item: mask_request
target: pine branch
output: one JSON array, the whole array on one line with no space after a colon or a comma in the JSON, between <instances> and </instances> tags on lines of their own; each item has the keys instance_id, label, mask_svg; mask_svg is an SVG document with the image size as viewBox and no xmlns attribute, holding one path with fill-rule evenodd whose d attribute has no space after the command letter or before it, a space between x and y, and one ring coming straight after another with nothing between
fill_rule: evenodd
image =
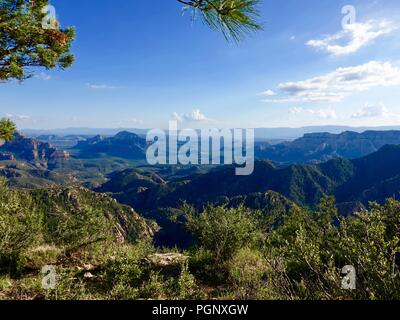
<instances>
[{"instance_id":1,"label":"pine branch","mask_svg":"<svg viewBox=\"0 0 400 320\"><path fill-rule=\"evenodd\" d=\"M258 6L261 0L180 0L176 0L195 11L200 11L202 15L203 20L208 26L214 30L222 32L225 38L229 41L240 42L244 37L253 32L261 30L262 26L257 20L259 16Z\"/></svg>"}]
</instances>

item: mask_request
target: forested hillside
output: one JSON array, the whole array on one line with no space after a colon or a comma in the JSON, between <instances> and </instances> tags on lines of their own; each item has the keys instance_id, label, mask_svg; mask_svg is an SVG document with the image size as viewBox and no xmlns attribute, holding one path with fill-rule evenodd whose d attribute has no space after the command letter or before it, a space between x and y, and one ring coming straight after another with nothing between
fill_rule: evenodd
<instances>
[{"instance_id":1,"label":"forested hillside","mask_svg":"<svg viewBox=\"0 0 400 320\"><path fill-rule=\"evenodd\" d=\"M249 299L344 299L400 299L400 255L398 234L400 226L400 203L390 199L382 206L373 203L370 209L345 218L338 215L333 198L323 198L316 210L312 211L288 203L285 211L273 216L273 210L261 211L240 206L234 208L210 206L200 212L186 205L180 211L182 227L194 237L195 243L189 250L178 252L174 250L164 251L151 245L151 236L158 226L139 217L134 211L115 202L107 196L94 194L84 189L38 190L33 192L9 190L2 180L0 187L0 299ZM341 270L346 265L353 265L357 271L357 290L347 291L341 288ZM42 267L51 264L56 272L54 287L50 290L43 286Z\"/></svg>"}]
</instances>

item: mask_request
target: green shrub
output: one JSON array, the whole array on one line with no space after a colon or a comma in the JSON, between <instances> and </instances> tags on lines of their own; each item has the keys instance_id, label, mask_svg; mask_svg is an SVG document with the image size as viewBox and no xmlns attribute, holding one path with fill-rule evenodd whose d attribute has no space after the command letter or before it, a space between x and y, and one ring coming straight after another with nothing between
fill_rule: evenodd
<instances>
[{"instance_id":1,"label":"green shrub","mask_svg":"<svg viewBox=\"0 0 400 320\"><path fill-rule=\"evenodd\" d=\"M202 279L202 281L212 285L220 284L225 282L226 278L226 270L221 266L216 266L215 261L215 256L213 252L205 249L201 247L192 248L189 252L190 256L189 263L189 267L191 271L192 271L196 278Z\"/></svg>"},{"instance_id":2,"label":"green shrub","mask_svg":"<svg viewBox=\"0 0 400 320\"><path fill-rule=\"evenodd\" d=\"M107 299L116 300L136 300L140 298L139 292L138 288L134 288L126 284L119 282L114 285L112 289L107 296Z\"/></svg>"},{"instance_id":3,"label":"green shrub","mask_svg":"<svg viewBox=\"0 0 400 320\"><path fill-rule=\"evenodd\" d=\"M78 248L98 242L108 240L112 238L112 231L110 227L110 221L108 221L101 210L97 210L87 206L80 209L78 213L67 212L47 213L46 218L46 225L48 229L49 239L47 240L56 244L65 246L70 250Z\"/></svg>"},{"instance_id":4,"label":"green shrub","mask_svg":"<svg viewBox=\"0 0 400 320\"><path fill-rule=\"evenodd\" d=\"M110 252L106 252L107 260L104 264L103 269L104 276L112 286L119 284L134 286L138 286L143 276L144 276L145 268L141 263L142 260L152 252L153 252L154 248L146 242L141 242L135 245L120 245Z\"/></svg>"},{"instance_id":5,"label":"green shrub","mask_svg":"<svg viewBox=\"0 0 400 320\"><path fill-rule=\"evenodd\" d=\"M235 294L238 299L256 299L260 290L263 286L264 282L264 277L267 270L267 263L261 252L248 248L242 248L233 257L229 263L229 271L230 279L235 289Z\"/></svg>"},{"instance_id":6,"label":"green shrub","mask_svg":"<svg viewBox=\"0 0 400 320\"><path fill-rule=\"evenodd\" d=\"M13 273L20 273L23 262L23 253L33 246L41 242L42 220L42 216L33 202L33 200L28 194L21 192L16 192L7 188L5 179L0 178L0 268L0 272Z\"/></svg>"},{"instance_id":7,"label":"green shrub","mask_svg":"<svg viewBox=\"0 0 400 320\"><path fill-rule=\"evenodd\" d=\"M178 278L177 278L175 287L177 300L178 299L182 300L187 299L194 299L198 288L197 286L195 277L191 274L189 270L188 264L187 262L182 264L181 268L181 272Z\"/></svg>"},{"instance_id":8,"label":"green shrub","mask_svg":"<svg viewBox=\"0 0 400 320\"><path fill-rule=\"evenodd\" d=\"M34 248L32 248L26 251L23 256L24 258L24 267L35 270L40 270L46 265L52 265L56 264L62 252L60 248L54 246L45 245Z\"/></svg>"},{"instance_id":9,"label":"green shrub","mask_svg":"<svg viewBox=\"0 0 400 320\"><path fill-rule=\"evenodd\" d=\"M356 268L357 274L357 289L351 296L358 299L400 299L400 274L399 270L400 264L400 202L390 199L383 205L371 204L371 210L367 212L362 212L353 217L343 220L340 229L340 255L342 260Z\"/></svg>"},{"instance_id":10,"label":"green shrub","mask_svg":"<svg viewBox=\"0 0 400 320\"><path fill-rule=\"evenodd\" d=\"M148 280L144 282L140 288L140 297L144 299L163 299L167 298L167 293L169 290L170 283L166 282L160 274L156 272L152 271L151 272L148 279Z\"/></svg>"},{"instance_id":11,"label":"green shrub","mask_svg":"<svg viewBox=\"0 0 400 320\"><path fill-rule=\"evenodd\" d=\"M208 207L203 212L198 215L191 208L186 208L187 214L187 227L189 231L193 233L198 240L198 246L213 253L214 257L214 262L217 266L223 264L227 261L240 249L244 247L250 247L260 245L263 239L263 234L257 223L256 214L247 208L241 206L237 208L215 207Z\"/></svg>"},{"instance_id":12,"label":"green shrub","mask_svg":"<svg viewBox=\"0 0 400 320\"><path fill-rule=\"evenodd\" d=\"M280 258L284 260L284 268L280 269L279 278L288 278L290 285L281 290L288 298L305 299L390 299L399 298L400 287L399 266L398 258L400 253L399 238L398 233L400 229L400 203L391 199L383 206L372 204L371 210L344 218L338 218L333 198L327 198L322 200L318 211L296 208L285 220L283 224L269 235L267 246L263 249L274 259ZM351 265L355 267L357 275L356 290L342 290L341 285L341 270L346 265Z\"/></svg>"},{"instance_id":13,"label":"green shrub","mask_svg":"<svg viewBox=\"0 0 400 320\"><path fill-rule=\"evenodd\" d=\"M0 276L0 293L3 292L4 292L12 286L12 281L9 276ZM0 298L1 300L1 296L0 294Z\"/></svg>"}]
</instances>

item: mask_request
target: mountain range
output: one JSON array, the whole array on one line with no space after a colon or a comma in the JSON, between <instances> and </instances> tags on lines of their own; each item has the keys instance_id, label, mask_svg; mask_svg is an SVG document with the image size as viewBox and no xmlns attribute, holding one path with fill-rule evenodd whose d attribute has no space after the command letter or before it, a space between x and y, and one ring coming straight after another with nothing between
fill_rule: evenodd
<instances>
[{"instance_id":1,"label":"mountain range","mask_svg":"<svg viewBox=\"0 0 400 320\"><path fill-rule=\"evenodd\" d=\"M400 144L400 131L367 131L360 133L347 131L339 134L321 133L314 133L306 134L302 137L291 142L286 142L275 145L263 144L257 144L255 153L258 159L268 159L280 163L318 163L341 157L353 159L361 157L377 151L382 147L389 144L395 145Z\"/></svg>"},{"instance_id":2,"label":"mountain range","mask_svg":"<svg viewBox=\"0 0 400 320\"><path fill-rule=\"evenodd\" d=\"M336 134L332 134L327 132L317 133L309 133L293 141L288 141L276 144L271 144L267 142L257 142L255 148L255 155L257 159L267 159L281 164L300 163L319 163L341 157L353 159L367 155L378 150L383 146L389 144L400 144L400 131L366 131L360 133L351 131L347 131ZM146 140L144 137L128 131L123 131L111 137L97 135L93 137L75 136L66 136L64 141L56 136L42 137L52 141L57 141L59 145L67 144L76 139L77 144L70 149L77 157L85 158L96 157L101 154L111 157L116 157L133 160L145 160L145 154L147 146Z\"/></svg>"},{"instance_id":3,"label":"mountain range","mask_svg":"<svg viewBox=\"0 0 400 320\"><path fill-rule=\"evenodd\" d=\"M248 207L259 210L269 219L277 221L288 212L291 207L296 205L316 210L318 204L323 197L332 195L336 197L339 214L345 216L367 208L370 201L384 202L388 197L400 197L400 145L386 145L376 152L358 159L337 158L320 164L293 164L279 167L271 161L263 160L256 161L254 173L249 176L235 176L235 166L221 166L203 174L197 174L166 180L154 171L150 173L136 168L113 173L109 176L109 180L95 191L109 194L120 202L128 205L147 218L155 220L162 229L155 236L156 243L163 246L177 246L187 247L193 244L193 240L181 226L181 221L174 221L181 212L181 205L186 203L200 209L210 204L217 205L237 206L243 204Z\"/></svg>"},{"instance_id":4,"label":"mountain range","mask_svg":"<svg viewBox=\"0 0 400 320\"><path fill-rule=\"evenodd\" d=\"M309 126L297 128L282 127L276 128L255 128L255 136L256 140L293 140L301 137L305 134L319 132L326 132L334 134L338 134L347 131L351 131L359 133L370 130L375 131L400 130L400 126L361 127L337 126L331 125L333 126ZM41 135L55 135L59 136L78 135L89 135L93 136L97 135L112 136L122 131L128 131L144 137L150 129L124 128L65 128L63 129L51 129L47 130L31 129L22 129L22 132L27 135L33 137L37 137Z\"/></svg>"},{"instance_id":5,"label":"mountain range","mask_svg":"<svg viewBox=\"0 0 400 320\"><path fill-rule=\"evenodd\" d=\"M256 162L254 174L248 177L239 178L232 174L232 167L226 166L217 169L175 166L166 168L158 167L147 167L144 173L138 173L137 166L129 162L139 160L145 165L146 140L140 136L131 132L123 131L112 137L97 136L91 137L80 137L76 145L67 151L55 148L51 144L17 134L14 140L0 147L0 155L5 161L0 162L1 174L16 181L20 178L24 180L23 186L29 185L28 180L44 180L44 185L69 181L73 183L95 181L99 190L107 192L121 192L128 194L144 188L167 189L168 199L157 199L156 203L172 202L179 197L189 201L192 196L199 202L209 200L216 196L234 196L270 190L274 190L300 204L313 205L323 195L336 192L341 201L347 201L338 188L351 177L361 171L360 177L355 178L359 182L364 181L369 173L357 168L361 166L358 158L365 159L385 153L389 154L386 145L400 145L400 131L367 131L362 133L344 132L339 134L321 133L307 134L296 140L275 145L257 145L256 155L261 161ZM393 153L388 158L382 157L376 160L379 165L375 173L379 178L379 185L368 185L356 195L362 200L377 197L380 189L391 190L397 181L394 174L388 176L379 170L380 166L385 169L391 168L384 164L397 156ZM350 191L354 193L356 189L352 186Z\"/></svg>"},{"instance_id":6,"label":"mountain range","mask_svg":"<svg viewBox=\"0 0 400 320\"><path fill-rule=\"evenodd\" d=\"M14 187L29 188L38 188L51 187L57 185L71 185L82 184L87 187L99 186L106 181L106 175L114 171L125 169L133 165L130 160L126 159L114 158L110 156L99 156L98 158L94 152L87 154L91 159L77 157L74 153L79 153L79 150L55 148L52 144L37 139L26 137L19 133L15 133L15 138L11 141L0 145L0 176L6 177L10 185ZM40 139L56 140L60 143L64 141L62 137L49 137L47 136ZM77 141L85 140L86 141L90 139L81 137ZM77 137L67 137L68 141ZM87 142L87 146L91 143Z\"/></svg>"},{"instance_id":7,"label":"mountain range","mask_svg":"<svg viewBox=\"0 0 400 320\"><path fill-rule=\"evenodd\" d=\"M78 151L80 156L89 157L99 154L107 154L108 156L112 156L130 159L144 159L147 146L146 140L138 135L127 131L122 131L112 137L105 137L100 135L78 142L74 149Z\"/></svg>"},{"instance_id":8,"label":"mountain range","mask_svg":"<svg viewBox=\"0 0 400 320\"><path fill-rule=\"evenodd\" d=\"M66 150L55 148L49 143L16 134L15 139L2 145L0 149L0 176L5 176L10 186L19 188L57 190L61 187L79 191L82 185L100 194L107 193L121 203L131 206L134 210L147 218L155 220L162 229L157 233L156 240L160 245L190 245L192 239L172 220L184 202L201 209L208 204L235 206L242 204L265 212L268 217L273 213L279 216L294 205L305 206L314 209L323 197L332 195L336 197L340 213L346 215L366 207L369 201L383 202L387 197L400 197L400 131L387 131L345 132L339 134L321 133L307 134L293 141L272 145L264 142L257 144L256 154L259 159L255 163L254 173L249 176L235 176L235 166L202 167L198 166L148 166L145 161L146 140L137 134L125 131L111 137L97 136L68 137L68 142L77 138L76 145ZM39 138L62 142L62 137L46 137Z\"/></svg>"},{"instance_id":9,"label":"mountain range","mask_svg":"<svg viewBox=\"0 0 400 320\"><path fill-rule=\"evenodd\" d=\"M202 206L208 203L215 203L224 200L228 202L233 198L257 193L264 194L270 191L277 192L293 202L303 206L315 207L323 196L335 195L338 203L359 202L366 205L370 201L380 201L388 197L399 196L400 188L400 146L386 145L376 152L358 159L350 159L338 158L319 164L294 164L286 166L276 166L272 162L264 160L256 161L254 173L249 176L236 176L234 166L223 166L210 171L206 174L191 176L166 182L156 175L147 176L137 171L125 171L111 175L110 180L101 187L99 191L112 193L120 202L129 204L143 212L156 209L160 207L178 207L184 201L197 206Z\"/></svg>"}]
</instances>

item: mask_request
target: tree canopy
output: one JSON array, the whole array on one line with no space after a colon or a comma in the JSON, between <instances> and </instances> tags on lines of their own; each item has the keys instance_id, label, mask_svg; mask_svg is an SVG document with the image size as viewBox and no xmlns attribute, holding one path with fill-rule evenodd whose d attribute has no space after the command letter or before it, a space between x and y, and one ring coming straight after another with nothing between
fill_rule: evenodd
<instances>
[{"instance_id":1,"label":"tree canopy","mask_svg":"<svg viewBox=\"0 0 400 320\"><path fill-rule=\"evenodd\" d=\"M3 141L10 141L13 139L16 128L15 124L10 120L8 119L1 119L0 122L0 142Z\"/></svg>"},{"instance_id":2,"label":"tree canopy","mask_svg":"<svg viewBox=\"0 0 400 320\"><path fill-rule=\"evenodd\" d=\"M33 75L32 71L32 67L44 67L48 69L59 67L63 69L70 67L74 60L74 56L70 51L71 44L74 38L75 32L73 28L60 29L58 21L51 21L52 17L48 13L46 9L48 4L48 0L0 0L0 81L5 81L11 79L23 80Z\"/></svg>"}]
</instances>

